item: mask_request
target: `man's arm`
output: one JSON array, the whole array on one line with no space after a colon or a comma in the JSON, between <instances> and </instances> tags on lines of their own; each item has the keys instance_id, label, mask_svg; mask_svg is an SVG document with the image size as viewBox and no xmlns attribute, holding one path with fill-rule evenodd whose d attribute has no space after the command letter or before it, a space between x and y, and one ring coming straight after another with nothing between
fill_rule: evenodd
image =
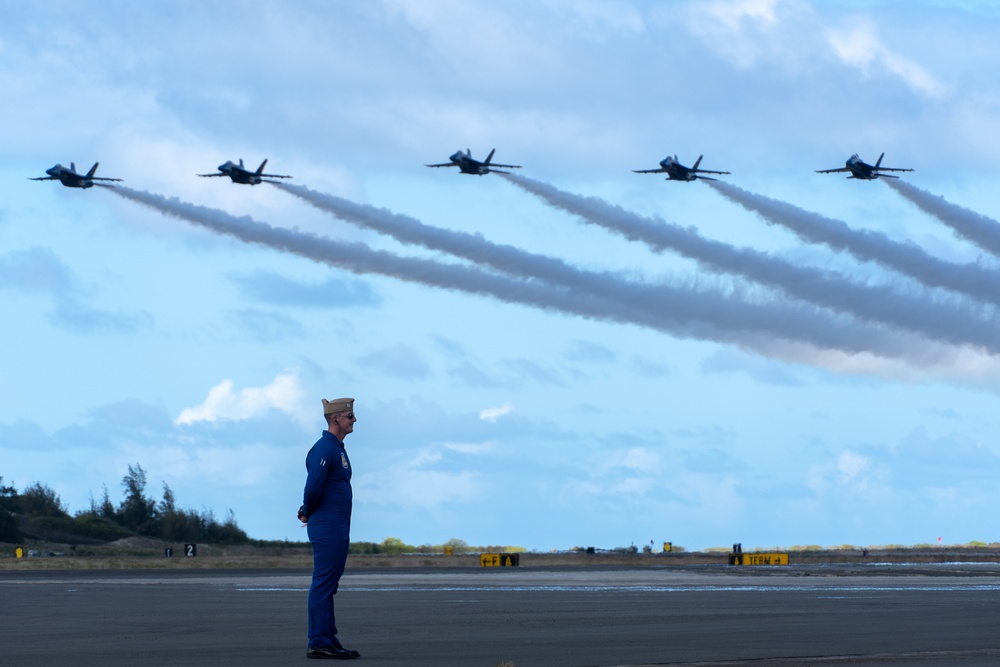
<instances>
[{"instance_id":1,"label":"man's arm","mask_svg":"<svg viewBox=\"0 0 1000 667\"><path fill-rule=\"evenodd\" d=\"M299 512L299 520L307 520L318 505L322 497L323 488L328 471L331 458L330 447L323 442L311 450L307 459L307 478L304 490L303 504Z\"/></svg>"}]
</instances>

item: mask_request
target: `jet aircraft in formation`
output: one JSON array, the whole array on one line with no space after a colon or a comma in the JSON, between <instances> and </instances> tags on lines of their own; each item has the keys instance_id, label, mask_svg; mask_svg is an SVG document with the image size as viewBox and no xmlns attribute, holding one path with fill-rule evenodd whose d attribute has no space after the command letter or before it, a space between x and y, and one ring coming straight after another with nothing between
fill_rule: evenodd
<instances>
[{"instance_id":1,"label":"jet aircraft in formation","mask_svg":"<svg viewBox=\"0 0 1000 667\"><path fill-rule=\"evenodd\" d=\"M256 171L251 171L244 167L243 159L241 157L238 165L229 160L218 167L218 173L204 174L198 174L198 176L205 177L218 177L229 176L233 183L255 185L265 181L270 178L292 178L292 176L286 175L267 174L263 172L267 159L264 160Z\"/></svg>"},{"instance_id":2,"label":"jet aircraft in formation","mask_svg":"<svg viewBox=\"0 0 1000 667\"><path fill-rule=\"evenodd\" d=\"M907 168L895 168L881 167L881 162L884 156L884 151L879 157L875 165L870 165L866 163L855 153L845 162L845 167L825 170L817 170L816 173L828 173L849 172L852 174L846 178L851 178L865 180L873 180L881 177L900 178L894 175L881 173L886 171L901 172L911 172L915 170Z\"/></svg>"},{"instance_id":3,"label":"jet aircraft in formation","mask_svg":"<svg viewBox=\"0 0 1000 667\"><path fill-rule=\"evenodd\" d=\"M521 165L511 165L492 163L491 161L495 151L495 147L489 154L484 162L472 158L470 148L463 152L460 150L451 155L449 163L433 164L424 165L430 167L453 167L457 166L462 174L483 175L491 172L498 173L510 173L494 168L499 167L507 169L521 168Z\"/></svg>"},{"instance_id":4,"label":"jet aircraft in formation","mask_svg":"<svg viewBox=\"0 0 1000 667\"><path fill-rule=\"evenodd\" d=\"M702 174L724 175L732 172L701 169L702 154L691 167L682 165L675 154L661 160L657 169L632 170L636 173L666 173L667 179L690 182L698 179L718 180ZM522 168L518 165L492 163L495 147L483 162L472 158L471 150L459 151L450 156L450 162L424 165L428 167L458 167L463 174L483 175L491 172L500 173L511 173L497 168L510 169ZM292 176L264 173L266 158L254 172L246 168L241 157L238 164L228 161L218 167L218 173L197 174L201 177L229 177L233 183L254 185L274 179L292 178ZM844 167L817 171L817 173L850 173L849 179L874 180L880 177L900 178L883 172L912 172L914 169L881 167L884 151L874 165L867 164L855 153L846 162ZM75 164L71 162L69 169L58 163L46 171L47 177L36 177L29 180L58 180L66 187L87 188L94 187L95 181L114 182L123 181L118 178L96 177L97 163L85 174L77 174Z\"/></svg>"},{"instance_id":5,"label":"jet aircraft in formation","mask_svg":"<svg viewBox=\"0 0 1000 667\"><path fill-rule=\"evenodd\" d=\"M731 174L727 171L716 171L698 168L703 157L700 155L693 167L688 167L681 164L676 155L672 156L668 156L659 162L660 168L656 169L642 170L633 170L634 173L667 173L667 180L692 181L697 179L712 180L718 180L713 178L699 175L704 173L717 174Z\"/></svg>"},{"instance_id":6,"label":"jet aircraft in formation","mask_svg":"<svg viewBox=\"0 0 1000 667\"><path fill-rule=\"evenodd\" d=\"M58 180L66 187L84 188L89 188L95 185L94 181L119 182L124 179L115 178L97 177L94 175L99 164L97 161L87 174L80 174L76 172L75 162L71 162L70 168L67 168L60 164L57 164L51 168L46 170L48 176L32 178L28 179L40 181L49 180Z\"/></svg>"}]
</instances>

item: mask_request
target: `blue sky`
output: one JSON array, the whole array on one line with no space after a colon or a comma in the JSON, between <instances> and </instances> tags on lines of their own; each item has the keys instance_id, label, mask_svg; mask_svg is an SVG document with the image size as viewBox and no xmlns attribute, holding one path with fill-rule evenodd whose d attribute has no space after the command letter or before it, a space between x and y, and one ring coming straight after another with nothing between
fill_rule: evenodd
<instances>
[{"instance_id":1,"label":"blue sky","mask_svg":"<svg viewBox=\"0 0 1000 667\"><path fill-rule=\"evenodd\" d=\"M347 443L355 470L353 540L509 544L539 550L672 543L693 549L717 546L878 545L996 540L1000 364L990 335L999 322L994 300L925 284L930 279L806 239L701 183L678 183L630 170L654 168L665 155L733 174L723 179L753 200L791 205L792 217L845 223L859 243L914 246L963 275L992 275L1000 261L892 187L814 171L839 166L852 154L916 171L902 176L913 189L993 220L1000 217L993 190L1000 156L999 9L987 2L816 2L773 0L673 2L386 0L378 2L201 2L0 3L0 181L0 300L0 475L20 488L41 480L77 512L107 489L117 503L128 464L141 463L157 500L168 483L181 506L233 513L252 537L306 539L297 522L306 452L323 427L320 399L354 395L359 422ZM517 175L553 189L559 198L617 209L628 224L668 225L776 266L803 268L858 296L833 308L714 264L646 243L556 207L510 179L423 168L463 148L524 167ZM468 259L400 240L319 209L290 190L195 177L239 157L331 198L438 239L462 239L482 255ZM70 161L182 207L202 207L221 227L207 227L103 189L78 190L26 179ZM570 286L503 274L483 263L509 245L535 271L545 255L569 267ZM320 258L275 247L268 230L250 244L231 234L244 216L323 254ZM487 294L471 289L479 279L502 286ZM374 266L349 268L375 250ZM446 277L429 285L423 271Z\"/></svg>"}]
</instances>

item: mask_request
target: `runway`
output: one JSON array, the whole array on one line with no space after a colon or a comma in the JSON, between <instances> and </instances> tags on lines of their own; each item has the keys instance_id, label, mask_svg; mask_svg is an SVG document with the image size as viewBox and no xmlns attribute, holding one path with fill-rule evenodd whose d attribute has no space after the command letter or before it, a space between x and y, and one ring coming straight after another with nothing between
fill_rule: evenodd
<instances>
[{"instance_id":1,"label":"runway","mask_svg":"<svg viewBox=\"0 0 1000 667\"><path fill-rule=\"evenodd\" d=\"M520 568L347 571L335 601L343 644L362 652L362 665L448 665L485 667L691 665L1000 665L1000 570L996 565L962 566L889 566L855 571L809 565L750 572L751 568L536 569ZM305 608L310 573L300 570L200 570L30 571L0 570L0 653L3 665L288 665L305 661Z\"/></svg>"}]
</instances>

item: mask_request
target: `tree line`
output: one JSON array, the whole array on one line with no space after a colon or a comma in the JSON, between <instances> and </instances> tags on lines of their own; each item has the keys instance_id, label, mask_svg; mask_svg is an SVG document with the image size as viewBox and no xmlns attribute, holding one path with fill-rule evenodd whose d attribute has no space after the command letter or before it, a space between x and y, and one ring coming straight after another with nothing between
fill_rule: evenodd
<instances>
[{"instance_id":1,"label":"tree line","mask_svg":"<svg viewBox=\"0 0 1000 667\"><path fill-rule=\"evenodd\" d=\"M171 488L163 482L163 496L159 502L146 494L147 472L138 464L130 466L120 482L125 494L118 506L112 503L106 485L100 502L91 497L89 508L72 515L57 493L41 482L36 482L19 492L13 485L6 485L0 475L0 542L17 543L23 541L29 532L41 532L77 536L94 541L107 541L137 535L160 539L170 542L196 542L218 544L237 544L249 542L248 535L238 526L231 508L223 520L217 520L211 509L200 512L179 508Z\"/></svg>"}]
</instances>

